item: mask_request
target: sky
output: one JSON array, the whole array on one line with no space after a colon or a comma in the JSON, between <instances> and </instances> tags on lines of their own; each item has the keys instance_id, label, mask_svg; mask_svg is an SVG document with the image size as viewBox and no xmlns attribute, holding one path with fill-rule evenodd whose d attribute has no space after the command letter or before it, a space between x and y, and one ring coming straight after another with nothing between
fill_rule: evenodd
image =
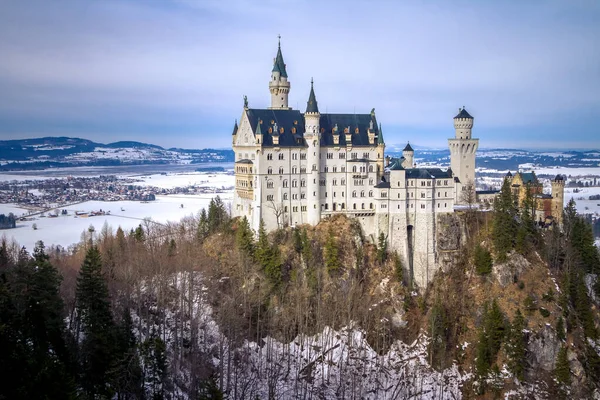
<instances>
[{"instance_id":1,"label":"sky","mask_svg":"<svg viewBox=\"0 0 600 400\"><path fill-rule=\"evenodd\" d=\"M600 1L586 0L359 1L355 0L98 0L78 1L56 0L0 0L0 140L50 136L74 136L106 143L121 140L136 140L168 147L197 148L230 148L233 124L242 114L244 94L251 108L269 107L268 85L279 34L290 83L289 106L304 111L313 77L320 112L367 113L374 107L388 144L410 143L419 146L443 147L454 134L452 119L462 105L475 117L473 136L480 138L480 148L600 148Z\"/></svg>"}]
</instances>

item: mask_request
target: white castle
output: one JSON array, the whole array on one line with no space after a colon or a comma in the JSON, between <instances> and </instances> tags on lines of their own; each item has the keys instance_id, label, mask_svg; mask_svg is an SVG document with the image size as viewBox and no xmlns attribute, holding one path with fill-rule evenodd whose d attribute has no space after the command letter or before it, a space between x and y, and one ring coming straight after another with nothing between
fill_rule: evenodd
<instances>
[{"instance_id":1,"label":"white castle","mask_svg":"<svg viewBox=\"0 0 600 400\"><path fill-rule=\"evenodd\" d=\"M454 119L455 137L449 140L451 156L451 168L447 170L436 168L417 168L414 162L414 152L409 143L404 149L402 158L385 157L385 144L381 127L377 121L374 109L368 114L340 114L320 113L312 81L305 114L288 106L290 84L279 44L270 79L271 105L268 109L249 109L246 98L239 124L235 124L232 138L235 157L235 175L236 183L232 212L234 216L246 216L252 228L257 232L262 219L267 230L304 224L316 225L323 219L338 214L344 214L359 221L366 235L375 241L382 232L386 235L389 249L398 252L414 283L424 288L440 265L437 225L443 216L454 212L455 205L461 202L464 185L475 180L475 155L479 140L471 137L473 118L463 107Z\"/></svg>"}]
</instances>

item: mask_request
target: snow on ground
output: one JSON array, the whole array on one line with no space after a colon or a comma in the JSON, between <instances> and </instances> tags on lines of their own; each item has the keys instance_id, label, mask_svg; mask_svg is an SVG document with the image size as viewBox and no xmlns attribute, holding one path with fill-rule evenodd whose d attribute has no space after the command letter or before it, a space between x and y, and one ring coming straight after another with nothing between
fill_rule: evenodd
<instances>
[{"instance_id":1,"label":"snow on ground","mask_svg":"<svg viewBox=\"0 0 600 400\"><path fill-rule=\"evenodd\" d=\"M190 186L203 187L230 188L234 186L235 179L234 175L230 175L222 173L216 174L214 173L210 174L198 172L184 172L182 173L171 173L164 175L160 174L156 174L144 176L140 176L139 181L135 184L142 186L153 186L167 189L171 189L177 187L185 187Z\"/></svg>"},{"instance_id":2,"label":"snow on ground","mask_svg":"<svg viewBox=\"0 0 600 400\"><path fill-rule=\"evenodd\" d=\"M589 196L596 195L600 195L600 187L585 187L583 188L565 188L564 201L565 207L570 200L570 199L574 199L576 204L577 211L581 214L600 214L600 200L589 200Z\"/></svg>"},{"instance_id":3,"label":"snow on ground","mask_svg":"<svg viewBox=\"0 0 600 400\"><path fill-rule=\"evenodd\" d=\"M186 216L195 215L203 208L207 208L210 201L215 195L211 194L204 195L179 195L157 196L156 201L145 203L129 201L106 202L96 201L90 201L59 209L67 209L70 215L53 218L36 216L33 221L18 221L16 229L0 230L0 237L5 236L9 240L13 239L31 251L38 240L42 240L47 247L51 245L60 245L66 248L70 245L80 241L81 233L91 225L99 232L105 222L115 230L120 226L126 231L136 227L146 218L158 223L165 223L169 221L177 221ZM20 217L27 211L12 204L0 204L0 214L7 214L11 212ZM110 212L110 215L88 217L74 216L75 212L100 211ZM234 192L228 192L219 194L226 204L230 203ZM32 229L33 224L37 225L37 230Z\"/></svg>"},{"instance_id":4,"label":"snow on ground","mask_svg":"<svg viewBox=\"0 0 600 400\"><path fill-rule=\"evenodd\" d=\"M533 168L533 171L538 175L543 174L550 175L554 175L558 174L565 175L569 177L586 176L591 175L600 176L600 167L571 168L567 167L547 167L543 168Z\"/></svg>"}]
</instances>

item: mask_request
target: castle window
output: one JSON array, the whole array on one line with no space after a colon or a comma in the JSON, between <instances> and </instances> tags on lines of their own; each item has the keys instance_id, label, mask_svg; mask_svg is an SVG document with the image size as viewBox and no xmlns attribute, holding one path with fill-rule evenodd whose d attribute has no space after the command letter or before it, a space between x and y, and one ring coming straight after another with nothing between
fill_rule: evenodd
<instances>
[{"instance_id":1,"label":"castle window","mask_svg":"<svg viewBox=\"0 0 600 400\"><path fill-rule=\"evenodd\" d=\"M344 173L346 172L346 170L345 166L342 166L341 168L341 172Z\"/></svg>"},{"instance_id":2,"label":"castle window","mask_svg":"<svg viewBox=\"0 0 600 400\"><path fill-rule=\"evenodd\" d=\"M355 133L358 134L359 133L359 129L357 126L355 129Z\"/></svg>"},{"instance_id":3,"label":"castle window","mask_svg":"<svg viewBox=\"0 0 600 400\"><path fill-rule=\"evenodd\" d=\"M285 193L283 195L283 200L288 200L288 195L289 194Z\"/></svg>"},{"instance_id":4,"label":"castle window","mask_svg":"<svg viewBox=\"0 0 600 400\"><path fill-rule=\"evenodd\" d=\"M327 159L333 159L333 153L327 153Z\"/></svg>"},{"instance_id":5,"label":"castle window","mask_svg":"<svg viewBox=\"0 0 600 400\"><path fill-rule=\"evenodd\" d=\"M306 186L306 182L303 178L303 180L301 180L301 187L305 187Z\"/></svg>"},{"instance_id":6,"label":"castle window","mask_svg":"<svg viewBox=\"0 0 600 400\"><path fill-rule=\"evenodd\" d=\"M292 180L292 187L297 187L297 180Z\"/></svg>"},{"instance_id":7,"label":"castle window","mask_svg":"<svg viewBox=\"0 0 600 400\"><path fill-rule=\"evenodd\" d=\"M443 192L445 193L444 196L444 197L448 197L447 192Z\"/></svg>"},{"instance_id":8,"label":"castle window","mask_svg":"<svg viewBox=\"0 0 600 400\"><path fill-rule=\"evenodd\" d=\"M386 204L382 204L381 207L383 209L387 208L387 205Z\"/></svg>"},{"instance_id":9,"label":"castle window","mask_svg":"<svg viewBox=\"0 0 600 400\"><path fill-rule=\"evenodd\" d=\"M346 157L346 153L344 153L340 152L339 155L339 159L345 159Z\"/></svg>"},{"instance_id":10,"label":"castle window","mask_svg":"<svg viewBox=\"0 0 600 400\"><path fill-rule=\"evenodd\" d=\"M300 168L300 172L301 174L305 174L306 172L306 167L302 166Z\"/></svg>"},{"instance_id":11,"label":"castle window","mask_svg":"<svg viewBox=\"0 0 600 400\"><path fill-rule=\"evenodd\" d=\"M301 193L301 199L305 199L305 193Z\"/></svg>"},{"instance_id":12,"label":"castle window","mask_svg":"<svg viewBox=\"0 0 600 400\"><path fill-rule=\"evenodd\" d=\"M286 188L288 187L288 181L287 179L283 181L283 187Z\"/></svg>"},{"instance_id":13,"label":"castle window","mask_svg":"<svg viewBox=\"0 0 600 400\"><path fill-rule=\"evenodd\" d=\"M269 180L267 183L267 188L273 188L274 184L272 180Z\"/></svg>"},{"instance_id":14,"label":"castle window","mask_svg":"<svg viewBox=\"0 0 600 400\"><path fill-rule=\"evenodd\" d=\"M444 185L448 185L448 181L446 180L444 180Z\"/></svg>"},{"instance_id":15,"label":"castle window","mask_svg":"<svg viewBox=\"0 0 600 400\"><path fill-rule=\"evenodd\" d=\"M363 158L368 159L369 157L369 153L367 152L365 153L363 153Z\"/></svg>"},{"instance_id":16,"label":"castle window","mask_svg":"<svg viewBox=\"0 0 600 400\"><path fill-rule=\"evenodd\" d=\"M387 192L381 192L381 196L382 198L386 198L387 196Z\"/></svg>"},{"instance_id":17,"label":"castle window","mask_svg":"<svg viewBox=\"0 0 600 400\"><path fill-rule=\"evenodd\" d=\"M320 186L324 186L326 185L326 181L325 179L321 179L319 182Z\"/></svg>"},{"instance_id":18,"label":"castle window","mask_svg":"<svg viewBox=\"0 0 600 400\"><path fill-rule=\"evenodd\" d=\"M373 209L373 203L370 203L369 206L370 209Z\"/></svg>"},{"instance_id":19,"label":"castle window","mask_svg":"<svg viewBox=\"0 0 600 400\"><path fill-rule=\"evenodd\" d=\"M325 210L328 210L328 205L326 202L324 206Z\"/></svg>"},{"instance_id":20,"label":"castle window","mask_svg":"<svg viewBox=\"0 0 600 400\"><path fill-rule=\"evenodd\" d=\"M307 206L301 206L301 211L305 212L306 210L307 212Z\"/></svg>"},{"instance_id":21,"label":"castle window","mask_svg":"<svg viewBox=\"0 0 600 400\"><path fill-rule=\"evenodd\" d=\"M373 185L374 183L374 182L373 178L370 178L369 181L369 185Z\"/></svg>"},{"instance_id":22,"label":"castle window","mask_svg":"<svg viewBox=\"0 0 600 400\"><path fill-rule=\"evenodd\" d=\"M369 168L369 172L374 172L374 170L373 165L370 165Z\"/></svg>"},{"instance_id":23,"label":"castle window","mask_svg":"<svg viewBox=\"0 0 600 400\"><path fill-rule=\"evenodd\" d=\"M411 192L410 194L411 195L409 196L414 198L414 192Z\"/></svg>"},{"instance_id":24,"label":"castle window","mask_svg":"<svg viewBox=\"0 0 600 400\"><path fill-rule=\"evenodd\" d=\"M268 154L267 155L267 160L272 160L272 154L270 153Z\"/></svg>"},{"instance_id":25,"label":"castle window","mask_svg":"<svg viewBox=\"0 0 600 400\"><path fill-rule=\"evenodd\" d=\"M273 168L269 167L267 172L268 174L272 174L272 169Z\"/></svg>"},{"instance_id":26,"label":"castle window","mask_svg":"<svg viewBox=\"0 0 600 400\"><path fill-rule=\"evenodd\" d=\"M284 170L283 166L282 168L281 166L279 169L279 174L283 174Z\"/></svg>"},{"instance_id":27,"label":"castle window","mask_svg":"<svg viewBox=\"0 0 600 400\"><path fill-rule=\"evenodd\" d=\"M421 209L425 209L426 208L425 204L421 204Z\"/></svg>"},{"instance_id":28,"label":"castle window","mask_svg":"<svg viewBox=\"0 0 600 400\"><path fill-rule=\"evenodd\" d=\"M351 156L352 159L357 159L358 157L357 158L357 153L352 153Z\"/></svg>"},{"instance_id":29,"label":"castle window","mask_svg":"<svg viewBox=\"0 0 600 400\"><path fill-rule=\"evenodd\" d=\"M444 207L447 207L447 203L444 203Z\"/></svg>"},{"instance_id":30,"label":"castle window","mask_svg":"<svg viewBox=\"0 0 600 400\"><path fill-rule=\"evenodd\" d=\"M272 195L267 195L267 201L273 201L274 196Z\"/></svg>"},{"instance_id":31,"label":"castle window","mask_svg":"<svg viewBox=\"0 0 600 400\"><path fill-rule=\"evenodd\" d=\"M345 203L341 203L341 209L344 209L345 207Z\"/></svg>"},{"instance_id":32,"label":"castle window","mask_svg":"<svg viewBox=\"0 0 600 400\"><path fill-rule=\"evenodd\" d=\"M427 181L427 186L431 186L431 181Z\"/></svg>"},{"instance_id":33,"label":"castle window","mask_svg":"<svg viewBox=\"0 0 600 400\"><path fill-rule=\"evenodd\" d=\"M352 193L352 197L355 198L356 197L356 193L358 192L354 191Z\"/></svg>"},{"instance_id":34,"label":"castle window","mask_svg":"<svg viewBox=\"0 0 600 400\"><path fill-rule=\"evenodd\" d=\"M306 153L301 153L300 156L300 160L306 160Z\"/></svg>"},{"instance_id":35,"label":"castle window","mask_svg":"<svg viewBox=\"0 0 600 400\"><path fill-rule=\"evenodd\" d=\"M336 197L336 192L333 192L333 197Z\"/></svg>"},{"instance_id":36,"label":"castle window","mask_svg":"<svg viewBox=\"0 0 600 400\"><path fill-rule=\"evenodd\" d=\"M357 171L357 167L355 166L353 166L352 171L354 173L358 172Z\"/></svg>"},{"instance_id":37,"label":"castle window","mask_svg":"<svg viewBox=\"0 0 600 400\"><path fill-rule=\"evenodd\" d=\"M293 212L297 212L298 211L298 207L297 206L293 206L295 207L292 207Z\"/></svg>"},{"instance_id":38,"label":"castle window","mask_svg":"<svg viewBox=\"0 0 600 400\"><path fill-rule=\"evenodd\" d=\"M292 194L292 200L297 200L298 199L298 195L296 194Z\"/></svg>"},{"instance_id":39,"label":"castle window","mask_svg":"<svg viewBox=\"0 0 600 400\"><path fill-rule=\"evenodd\" d=\"M366 192L362 191L361 190L360 197L365 197L365 193Z\"/></svg>"},{"instance_id":40,"label":"castle window","mask_svg":"<svg viewBox=\"0 0 600 400\"><path fill-rule=\"evenodd\" d=\"M337 184L337 180L335 179L333 179L332 184L334 186L338 185Z\"/></svg>"},{"instance_id":41,"label":"castle window","mask_svg":"<svg viewBox=\"0 0 600 400\"><path fill-rule=\"evenodd\" d=\"M345 179L341 179L341 185L345 185L346 183Z\"/></svg>"},{"instance_id":42,"label":"castle window","mask_svg":"<svg viewBox=\"0 0 600 400\"><path fill-rule=\"evenodd\" d=\"M288 210L288 206L285 206L284 208L284 212L286 212L287 214Z\"/></svg>"},{"instance_id":43,"label":"castle window","mask_svg":"<svg viewBox=\"0 0 600 400\"><path fill-rule=\"evenodd\" d=\"M326 172L327 174L328 170L328 166L325 166L324 168L324 172Z\"/></svg>"},{"instance_id":44,"label":"castle window","mask_svg":"<svg viewBox=\"0 0 600 400\"><path fill-rule=\"evenodd\" d=\"M297 160L298 156L298 154L296 153L292 153L292 160Z\"/></svg>"},{"instance_id":45,"label":"castle window","mask_svg":"<svg viewBox=\"0 0 600 400\"><path fill-rule=\"evenodd\" d=\"M401 198L401 193L398 193L398 198Z\"/></svg>"},{"instance_id":46,"label":"castle window","mask_svg":"<svg viewBox=\"0 0 600 400\"><path fill-rule=\"evenodd\" d=\"M353 209L356 210L356 204L357 203L353 204Z\"/></svg>"},{"instance_id":47,"label":"castle window","mask_svg":"<svg viewBox=\"0 0 600 400\"><path fill-rule=\"evenodd\" d=\"M422 180L421 182L421 186L425 186L425 181Z\"/></svg>"},{"instance_id":48,"label":"castle window","mask_svg":"<svg viewBox=\"0 0 600 400\"><path fill-rule=\"evenodd\" d=\"M365 209L365 203L362 203L361 205L361 209Z\"/></svg>"},{"instance_id":49,"label":"castle window","mask_svg":"<svg viewBox=\"0 0 600 400\"><path fill-rule=\"evenodd\" d=\"M344 197L344 192L341 192L341 196Z\"/></svg>"},{"instance_id":50,"label":"castle window","mask_svg":"<svg viewBox=\"0 0 600 400\"><path fill-rule=\"evenodd\" d=\"M425 192L422 192L421 194L421 198L425 198Z\"/></svg>"},{"instance_id":51,"label":"castle window","mask_svg":"<svg viewBox=\"0 0 600 400\"><path fill-rule=\"evenodd\" d=\"M438 203L437 206L437 208L440 208L440 203Z\"/></svg>"}]
</instances>

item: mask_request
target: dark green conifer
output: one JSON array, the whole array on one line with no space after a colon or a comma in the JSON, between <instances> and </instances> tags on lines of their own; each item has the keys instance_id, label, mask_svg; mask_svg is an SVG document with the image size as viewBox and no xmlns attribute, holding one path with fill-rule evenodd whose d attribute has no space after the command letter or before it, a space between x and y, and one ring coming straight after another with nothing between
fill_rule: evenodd
<instances>
[{"instance_id":1,"label":"dark green conifer","mask_svg":"<svg viewBox=\"0 0 600 400\"><path fill-rule=\"evenodd\" d=\"M381 232L378 239L377 254L377 258L380 263L384 263L386 261L387 257L387 240L386 235L382 232Z\"/></svg>"},{"instance_id":2,"label":"dark green conifer","mask_svg":"<svg viewBox=\"0 0 600 400\"><path fill-rule=\"evenodd\" d=\"M524 376L526 359L526 338L523 332L526 327L525 319L519 309L518 309L513 320L513 322L510 327L510 336L508 339L507 347L508 359L509 357L508 364L509 369L518 379L523 380Z\"/></svg>"},{"instance_id":3,"label":"dark green conifer","mask_svg":"<svg viewBox=\"0 0 600 400\"><path fill-rule=\"evenodd\" d=\"M336 241L332 229L328 233L328 234L324 249L324 257L326 270L331 273L337 272L340 266L338 254L338 245Z\"/></svg>"},{"instance_id":4,"label":"dark green conifer","mask_svg":"<svg viewBox=\"0 0 600 400\"><path fill-rule=\"evenodd\" d=\"M477 245L474 250L474 261L476 269L476 273L480 275L486 275L492 272L492 268L493 264L492 257L489 251L481 246L482 245Z\"/></svg>"},{"instance_id":5,"label":"dark green conifer","mask_svg":"<svg viewBox=\"0 0 600 400\"><path fill-rule=\"evenodd\" d=\"M500 194L494 201L493 242L499 261L506 260L506 255L513 247L518 227L515 219L516 215L516 210L509 180L505 178Z\"/></svg>"},{"instance_id":6,"label":"dark green conifer","mask_svg":"<svg viewBox=\"0 0 600 400\"><path fill-rule=\"evenodd\" d=\"M556 378L559 383L564 385L569 386L571 382L571 376L569 363L568 359L567 348L566 346L562 346L559 351L557 356L554 373Z\"/></svg>"},{"instance_id":7,"label":"dark green conifer","mask_svg":"<svg viewBox=\"0 0 600 400\"><path fill-rule=\"evenodd\" d=\"M236 234L236 242L237 246L241 253L248 257L252 258L254 254L254 236L248 222L246 216L245 216L239 220L239 222Z\"/></svg>"}]
</instances>

